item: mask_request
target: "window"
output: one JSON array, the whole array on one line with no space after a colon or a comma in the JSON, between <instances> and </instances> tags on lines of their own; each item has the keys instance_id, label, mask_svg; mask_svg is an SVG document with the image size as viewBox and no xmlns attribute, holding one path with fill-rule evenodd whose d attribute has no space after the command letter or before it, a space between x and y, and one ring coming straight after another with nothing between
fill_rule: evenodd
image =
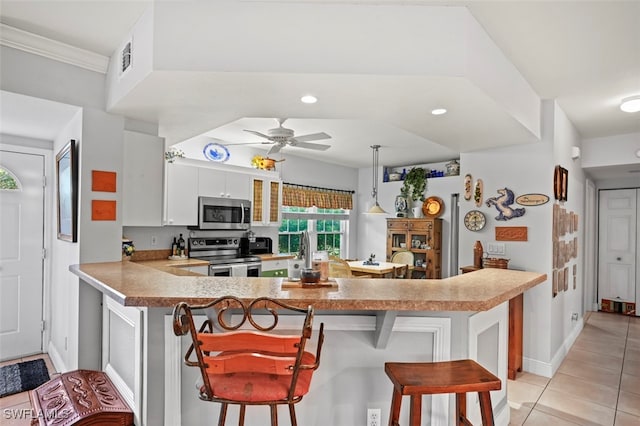
<instances>
[{"instance_id":1,"label":"window","mask_svg":"<svg viewBox=\"0 0 640 426\"><path fill-rule=\"evenodd\" d=\"M323 209L315 207L291 207L283 206L282 210L283 218L279 231L279 253L286 254L297 254L300 249L300 235L304 230L309 232L311 247L311 251L327 251L330 256L345 257L347 250L349 210L337 209Z\"/></svg>"},{"instance_id":2,"label":"window","mask_svg":"<svg viewBox=\"0 0 640 426\"><path fill-rule=\"evenodd\" d=\"M9 171L1 167L0 168L0 190L19 190L20 188L19 184L16 177Z\"/></svg>"}]
</instances>

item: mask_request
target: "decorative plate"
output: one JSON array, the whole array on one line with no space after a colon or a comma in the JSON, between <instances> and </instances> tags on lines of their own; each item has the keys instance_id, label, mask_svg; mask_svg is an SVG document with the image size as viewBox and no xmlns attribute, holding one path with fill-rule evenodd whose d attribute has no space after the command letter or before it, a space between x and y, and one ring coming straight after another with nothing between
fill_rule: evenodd
<instances>
[{"instance_id":1,"label":"decorative plate","mask_svg":"<svg viewBox=\"0 0 640 426\"><path fill-rule=\"evenodd\" d=\"M423 204L422 209L424 216L430 218L436 218L440 216L444 211L444 202L438 197L433 196L426 199Z\"/></svg>"},{"instance_id":2,"label":"decorative plate","mask_svg":"<svg viewBox=\"0 0 640 426\"><path fill-rule=\"evenodd\" d=\"M203 152L205 157L210 161L223 162L227 161L230 157L230 154L226 146L216 143L209 143L204 147Z\"/></svg>"}]
</instances>

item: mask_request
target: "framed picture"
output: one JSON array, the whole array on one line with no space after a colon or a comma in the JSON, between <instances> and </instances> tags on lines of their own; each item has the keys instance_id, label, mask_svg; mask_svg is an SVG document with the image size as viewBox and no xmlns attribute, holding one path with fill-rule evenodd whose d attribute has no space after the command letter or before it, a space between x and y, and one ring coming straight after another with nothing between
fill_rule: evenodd
<instances>
[{"instance_id":1,"label":"framed picture","mask_svg":"<svg viewBox=\"0 0 640 426\"><path fill-rule=\"evenodd\" d=\"M78 168L77 145L75 140L71 140L56 156L57 216L57 235L58 239L64 240L72 242L77 242L77 221L78 199Z\"/></svg>"},{"instance_id":2,"label":"framed picture","mask_svg":"<svg viewBox=\"0 0 640 426\"><path fill-rule=\"evenodd\" d=\"M556 200L563 201L567 201L568 187L568 170L558 165L555 167L554 174L554 196Z\"/></svg>"}]
</instances>

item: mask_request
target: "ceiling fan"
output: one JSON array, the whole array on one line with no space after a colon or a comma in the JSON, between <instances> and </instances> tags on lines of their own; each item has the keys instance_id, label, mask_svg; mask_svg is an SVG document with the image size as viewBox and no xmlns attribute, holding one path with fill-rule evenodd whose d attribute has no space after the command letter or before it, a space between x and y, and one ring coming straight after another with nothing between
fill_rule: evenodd
<instances>
[{"instance_id":1,"label":"ceiling fan","mask_svg":"<svg viewBox=\"0 0 640 426\"><path fill-rule=\"evenodd\" d=\"M293 130L288 128L283 127L283 123L287 120L286 118L276 119L278 123L278 127L267 130L267 134L251 130L243 130L268 140L263 142L237 143L230 143L225 145L249 145L258 143L263 144L273 144L267 153L267 155L278 152L286 146L323 151L329 149L331 145L317 144L308 142L317 140L330 139L331 136L323 132L304 135L296 136Z\"/></svg>"}]
</instances>

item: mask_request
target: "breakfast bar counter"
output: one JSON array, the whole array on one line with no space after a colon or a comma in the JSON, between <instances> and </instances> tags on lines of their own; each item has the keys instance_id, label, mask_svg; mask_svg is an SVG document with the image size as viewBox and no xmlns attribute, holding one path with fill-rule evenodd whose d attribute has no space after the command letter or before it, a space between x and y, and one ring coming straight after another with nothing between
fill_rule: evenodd
<instances>
[{"instance_id":1,"label":"breakfast bar counter","mask_svg":"<svg viewBox=\"0 0 640 426\"><path fill-rule=\"evenodd\" d=\"M337 278L335 287L282 288L283 278L221 277L210 277L184 271L185 264L178 261L146 261L142 262L120 262L73 265L69 269L84 281L125 306L150 307L172 307L181 302L199 305L222 295L233 295L246 300L264 296L273 297L294 305L302 306L313 304L315 309L340 311L349 310L377 311L381 310L404 311L486 311L524 292L530 288L546 280L546 274L502 269L483 269L475 272L444 279L393 279Z\"/></svg>"},{"instance_id":2,"label":"breakfast bar counter","mask_svg":"<svg viewBox=\"0 0 640 426\"><path fill-rule=\"evenodd\" d=\"M470 358L479 362L503 380L503 390L491 393L497 425L508 425L509 409L506 398L508 319L508 302L546 280L546 274L500 269L486 269L441 280L339 278L329 287L295 287L284 278L210 277L191 272L192 261L124 261L75 265L70 266L70 271L79 277L82 286L102 296L102 329L87 334L87 341L78 343L102 345L101 365L132 408L138 425L199 425L217 415L218 405L199 402L192 384L197 380L197 370L181 365L187 341L173 335L171 310L179 302L202 304L225 294L249 301L265 295L299 307L313 305L316 311L314 328L325 322L325 341L322 364L315 376L310 393L297 408L299 424L347 426L365 423L367 407L381 407L383 419L387 418L391 386L384 374L384 361L434 361ZM450 425L454 401L449 395L436 395L425 399L432 425ZM257 408L247 411L246 425L262 425L265 413ZM468 413L479 412L474 399L468 398ZM233 424L236 413L230 412L228 421Z\"/></svg>"}]
</instances>

